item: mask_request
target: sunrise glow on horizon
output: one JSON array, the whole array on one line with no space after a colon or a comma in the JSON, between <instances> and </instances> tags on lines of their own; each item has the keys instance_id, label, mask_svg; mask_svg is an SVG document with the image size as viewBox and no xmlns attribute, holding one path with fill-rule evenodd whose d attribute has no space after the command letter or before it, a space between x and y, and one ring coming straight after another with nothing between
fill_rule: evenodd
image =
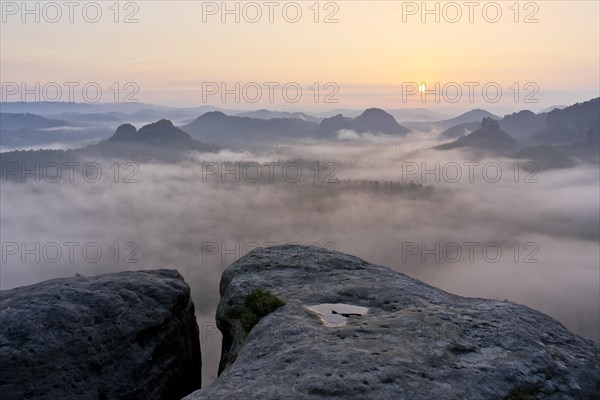
<instances>
[{"instance_id":1,"label":"sunrise glow on horizon","mask_svg":"<svg viewBox=\"0 0 600 400\"><path fill-rule=\"evenodd\" d=\"M102 18L96 23L86 22L81 9L74 9L71 24L64 9L58 22L50 23L54 11L40 8L40 23L21 23L22 17L31 20L36 17L7 6L10 2L2 1L2 82L33 83L98 82L109 96L112 83L136 82L138 101L176 106L196 106L208 104L232 108L332 109L340 107L455 107L472 108L482 103L482 89L487 84L495 84L503 90L500 102L486 102L492 107L540 109L557 103L568 104L598 96L600 59L599 3L594 1L560 2L524 2L478 2L481 6L469 9L461 2L431 2L429 11L420 9L420 2L321 2L317 8L312 2L299 2L302 17L292 23L295 10L289 7L283 12L285 1L271 11L258 1L259 8L247 8L248 2L237 2L227 10L221 9L220 2L147 1L119 3L118 8L102 2ZM236 101L235 96L203 98L203 85L206 81L224 84L226 89L258 83L263 93L258 102ZM277 92L288 83L302 86L302 98L297 102L288 101L279 94L270 100L265 83L278 82ZM433 94L422 101L423 86L418 88L417 94L403 99L405 83L423 83L430 89L437 83L449 94L437 102ZM478 82L473 101L469 101L469 82ZM463 94L457 103L447 99L456 95L456 82ZM255 98L255 88L249 87L247 96ZM500 4L500 17L490 3ZM527 95L538 102L523 103ZM338 102L323 102L327 95ZM19 99L3 96L4 102ZM45 63L35 62L42 55Z\"/></svg>"}]
</instances>

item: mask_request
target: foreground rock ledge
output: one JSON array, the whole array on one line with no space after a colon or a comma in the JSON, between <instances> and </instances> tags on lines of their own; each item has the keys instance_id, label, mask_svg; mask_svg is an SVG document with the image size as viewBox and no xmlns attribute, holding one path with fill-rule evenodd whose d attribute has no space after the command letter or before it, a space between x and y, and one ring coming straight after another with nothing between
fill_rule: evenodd
<instances>
[{"instance_id":1,"label":"foreground rock ledge","mask_svg":"<svg viewBox=\"0 0 600 400\"><path fill-rule=\"evenodd\" d=\"M221 299L217 313L217 323L224 336L220 377L208 388L195 392L184 399L301 399L312 398L365 399L503 399L509 397L523 399L595 399L600 390L600 348L598 344L573 334L554 319L527 307L509 302L456 296L381 266L373 265L350 255L308 247L288 245L257 249L234 263L223 274L220 287ZM241 327L239 317L246 294L257 288L268 290L288 303L260 320L247 336ZM350 317L344 327L324 327L319 316L303 307L321 303L340 303L368 307L368 313L360 317Z\"/></svg>"},{"instance_id":2,"label":"foreground rock ledge","mask_svg":"<svg viewBox=\"0 0 600 400\"><path fill-rule=\"evenodd\" d=\"M179 273L173 270L155 270L153 271L126 272L90 277L77 277L52 280L0 292L1 303L0 310L0 398L4 400L13 399L177 399L201 387L201 359L198 330L189 288Z\"/></svg>"}]
</instances>

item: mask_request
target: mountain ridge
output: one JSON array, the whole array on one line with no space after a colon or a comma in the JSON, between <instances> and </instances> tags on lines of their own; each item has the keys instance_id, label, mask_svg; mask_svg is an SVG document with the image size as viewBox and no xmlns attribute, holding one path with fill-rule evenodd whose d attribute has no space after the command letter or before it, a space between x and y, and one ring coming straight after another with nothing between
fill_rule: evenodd
<instances>
[{"instance_id":1,"label":"mountain ridge","mask_svg":"<svg viewBox=\"0 0 600 400\"><path fill-rule=\"evenodd\" d=\"M316 398L363 400L368 399L512 399L516 393L533 394L545 399L590 398L600 390L600 384L594 377L600 375L600 346L569 331L556 320L528 307L507 301L463 297L449 293L386 267L370 263L355 256L317 247L290 244L256 249L231 264L222 274L220 285L220 300L216 315L217 327L223 334L220 375L211 386L188 395L184 400L193 400L237 397L269 399ZM257 291L278 301L279 306L256 318L253 325L244 324L249 312L249 297ZM336 325L327 324L329 312L315 312L316 307L338 311L347 306L361 308L360 312L345 317Z\"/></svg>"},{"instance_id":2,"label":"mountain ridge","mask_svg":"<svg viewBox=\"0 0 600 400\"><path fill-rule=\"evenodd\" d=\"M498 121L490 117L484 117L479 128L471 133L452 142L436 146L438 150L446 150L464 147L473 148L500 153L504 152L517 150L517 141L501 129Z\"/></svg>"}]
</instances>

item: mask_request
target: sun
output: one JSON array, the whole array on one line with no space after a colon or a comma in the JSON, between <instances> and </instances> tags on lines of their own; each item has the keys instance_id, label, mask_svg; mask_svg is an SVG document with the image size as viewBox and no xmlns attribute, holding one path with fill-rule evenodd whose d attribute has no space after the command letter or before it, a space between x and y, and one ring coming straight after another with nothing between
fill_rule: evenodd
<instances>
[{"instance_id":1,"label":"sun","mask_svg":"<svg viewBox=\"0 0 600 400\"><path fill-rule=\"evenodd\" d=\"M424 82L420 84L418 89L420 93L421 92L424 92L426 90L426 86Z\"/></svg>"}]
</instances>

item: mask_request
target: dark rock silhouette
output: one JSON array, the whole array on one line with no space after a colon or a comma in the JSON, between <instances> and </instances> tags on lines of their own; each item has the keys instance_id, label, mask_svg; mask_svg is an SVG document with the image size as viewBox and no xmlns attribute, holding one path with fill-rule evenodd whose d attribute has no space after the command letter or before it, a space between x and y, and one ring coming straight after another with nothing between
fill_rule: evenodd
<instances>
[{"instance_id":1,"label":"dark rock silhouette","mask_svg":"<svg viewBox=\"0 0 600 400\"><path fill-rule=\"evenodd\" d=\"M510 151L515 151L517 148L517 141L501 129L498 120L487 117L481 121L481 127L473 132L450 143L448 143L435 147L438 149L445 150L464 147L473 148L499 153L504 153Z\"/></svg>"},{"instance_id":2,"label":"dark rock silhouette","mask_svg":"<svg viewBox=\"0 0 600 400\"><path fill-rule=\"evenodd\" d=\"M133 125L129 124L121 124L117 129L113 135L109 140L116 141L135 141L137 137L137 129Z\"/></svg>"},{"instance_id":3,"label":"dark rock silhouette","mask_svg":"<svg viewBox=\"0 0 600 400\"><path fill-rule=\"evenodd\" d=\"M545 122L546 114L536 114L528 110L524 110L504 116L501 120L497 118L501 129L513 137L520 139L525 139L531 136L535 132L542 128ZM449 139L461 137L474 131L480 126L480 122L466 122L447 129L440 134L441 138Z\"/></svg>"},{"instance_id":4,"label":"dark rock silhouette","mask_svg":"<svg viewBox=\"0 0 600 400\"><path fill-rule=\"evenodd\" d=\"M598 146L600 135L600 98L595 98L582 103L577 103L563 109L555 109L549 113L546 118L544 127L534 135L534 140L538 143L549 144L583 143Z\"/></svg>"},{"instance_id":5,"label":"dark rock silhouette","mask_svg":"<svg viewBox=\"0 0 600 400\"><path fill-rule=\"evenodd\" d=\"M352 130L358 133L370 132L377 133L382 133L392 135L404 135L411 131L397 122L394 117L383 110L376 108L369 108L355 118L347 118L340 114L333 117L323 119L319 126L319 133L321 137L334 137L338 131L343 129L348 130Z\"/></svg>"},{"instance_id":6,"label":"dark rock silhouette","mask_svg":"<svg viewBox=\"0 0 600 400\"><path fill-rule=\"evenodd\" d=\"M366 110L360 115L355 118L346 118L340 114L333 117L323 119L319 124L307 120L296 118L274 118L268 119L237 116L229 116L219 111L209 112L202 115L182 128L191 134L194 138L229 148L248 148L275 143L285 143L286 141L311 138L334 140L339 130L348 129L361 133L369 131L395 135L403 135L411 131L397 123L393 116L380 109L371 108Z\"/></svg>"},{"instance_id":7,"label":"dark rock silhouette","mask_svg":"<svg viewBox=\"0 0 600 400\"><path fill-rule=\"evenodd\" d=\"M15 170L22 172L28 170L40 170L39 165L54 163L60 165L66 162L76 164L73 169L80 173L83 164L90 159L107 161L111 165L115 159L127 162L177 162L188 159L190 151L205 152L215 152L219 150L218 146L193 140L187 133L176 127L169 120L161 120L154 123L146 125L138 131L133 125L125 124L119 126L111 137L94 144L72 150L45 150L11 151L2 153L0 174L3 179L14 181L23 181L21 173L13 174L8 171Z\"/></svg>"},{"instance_id":8,"label":"dark rock silhouette","mask_svg":"<svg viewBox=\"0 0 600 400\"><path fill-rule=\"evenodd\" d=\"M108 142L117 142L121 141L134 142L141 144L151 144L163 146L168 146L187 145L194 148L194 142L190 135L173 125L171 121L164 119L144 126L137 132L135 127L129 124L120 125L112 137L108 139Z\"/></svg>"},{"instance_id":9,"label":"dark rock silhouette","mask_svg":"<svg viewBox=\"0 0 600 400\"><path fill-rule=\"evenodd\" d=\"M20 399L177 399L199 388L201 383L201 360L199 334L189 288L179 273L173 270L155 270L151 271L126 272L90 277L79 276L52 280L0 292L1 301L0 350L2 369L0 376L0 396L3 400Z\"/></svg>"},{"instance_id":10,"label":"dark rock silhouette","mask_svg":"<svg viewBox=\"0 0 600 400\"><path fill-rule=\"evenodd\" d=\"M229 148L250 148L258 144L270 143L302 138L310 136L316 127L315 123L293 118L282 118L264 119L234 116L229 116L219 111L213 111L202 115L182 128L196 139L212 143Z\"/></svg>"},{"instance_id":11,"label":"dark rock silhouette","mask_svg":"<svg viewBox=\"0 0 600 400\"><path fill-rule=\"evenodd\" d=\"M138 161L177 161L182 159L188 151L209 152L215 152L219 150L218 146L197 141L181 129L173 125L171 121L164 119L144 126L137 131L134 126L127 124L120 125L114 134L108 139L75 151L82 156L92 156L110 158L119 158Z\"/></svg>"}]
</instances>

